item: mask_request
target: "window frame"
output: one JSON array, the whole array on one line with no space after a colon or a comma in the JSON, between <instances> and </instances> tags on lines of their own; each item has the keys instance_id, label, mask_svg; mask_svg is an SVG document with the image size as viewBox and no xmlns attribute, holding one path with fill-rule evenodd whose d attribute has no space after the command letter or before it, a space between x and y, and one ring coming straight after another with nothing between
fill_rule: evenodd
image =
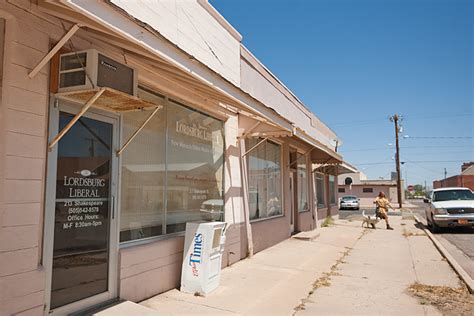
<instances>
[{"instance_id":1,"label":"window frame","mask_svg":"<svg viewBox=\"0 0 474 316\"><path fill-rule=\"evenodd\" d=\"M372 193L374 192L372 187L363 187L362 189L362 193Z\"/></svg>"},{"instance_id":2,"label":"window frame","mask_svg":"<svg viewBox=\"0 0 474 316\"><path fill-rule=\"evenodd\" d=\"M297 198L297 211L298 213L302 213L309 212L311 209L309 203L310 205L310 198L309 196L310 192L309 179L310 179L309 175L308 160L308 156L303 152L297 149L296 152L296 180L298 184L298 159L300 159L304 160L306 168L305 167L306 177L306 201L307 207L304 209L300 210L299 207L299 201ZM304 159L297 156L301 155ZM297 185L297 191L299 187Z\"/></svg>"},{"instance_id":3,"label":"window frame","mask_svg":"<svg viewBox=\"0 0 474 316\"><path fill-rule=\"evenodd\" d=\"M270 220L286 216L285 215L284 207L285 203L284 185L283 176L283 163L284 153L283 148L284 142L275 138L269 137L265 142L269 141L279 146L280 150L280 182L281 202L281 206L282 210L281 214L278 214L267 217L251 219L248 220L251 224L267 220ZM246 165L247 177L249 176L249 166L248 162L247 157L244 157ZM258 139L262 140L263 138L259 137ZM244 148L247 150L250 148ZM249 179L246 180L249 181Z\"/></svg>"},{"instance_id":4,"label":"window frame","mask_svg":"<svg viewBox=\"0 0 474 316\"><path fill-rule=\"evenodd\" d=\"M315 191L314 189L315 199L315 205L318 210L321 209L327 208L328 206L326 199L326 175L323 173L314 170L313 175L313 181L315 185ZM319 204L318 194L317 193L318 187L316 181L318 180L318 176L321 176L323 192L323 204Z\"/></svg>"},{"instance_id":5,"label":"window frame","mask_svg":"<svg viewBox=\"0 0 474 316\"><path fill-rule=\"evenodd\" d=\"M119 237L119 249L124 249L135 246L148 244L158 241L166 240L178 237L185 236L185 230L171 233L166 233L167 219L167 200L168 178L168 126L167 122L168 118L168 108L171 103L201 114L216 120L222 122L223 144L223 149L222 184L222 190L223 210L224 222L225 220L225 167L226 141L225 126L227 120L207 112L200 107L194 108L179 101L146 85L139 84L138 89L154 95L160 98L164 98L165 126L165 161L166 169L165 173L163 197L164 209L164 217L162 226L164 233L160 235L152 236L144 238L124 241L120 241ZM122 181L122 160L119 156L118 169L118 190L121 191ZM120 114L119 119L119 141L121 144L123 140L123 114ZM122 212L121 205L121 198L117 194L118 208L117 216L120 222ZM120 234L120 227L118 227L118 234Z\"/></svg>"},{"instance_id":6,"label":"window frame","mask_svg":"<svg viewBox=\"0 0 474 316\"><path fill-rule=\"evenodd\" d=\"M332 206L337 205L337 192L336 188L337 184L337 177L334 175L329 174L328 177L328 182L327 180L328 186L329 206ZM333 185L331 186L331 177L333 177ZM333 188L333 194L331 197L331 187ZM332 201L331 200L332 196L334 198L334 202Z\"/></svg>"}]
</instances>

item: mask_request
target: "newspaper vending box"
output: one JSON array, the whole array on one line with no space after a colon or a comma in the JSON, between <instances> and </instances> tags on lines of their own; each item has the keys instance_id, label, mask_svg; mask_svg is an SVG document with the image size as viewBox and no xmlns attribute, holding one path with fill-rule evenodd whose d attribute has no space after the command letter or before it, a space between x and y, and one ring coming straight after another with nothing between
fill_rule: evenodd
<instances>
[{"instance_id":1,"label":"newspaper vending box","mask_svg":"<svg viewBox=\"0 0 474 316\"><path fill-rule=\"evenodd\" d=\"M226 223L222 222L187 222L186 228L181 281L181 292L205 295L217 288L219 284L222 258L222 253L224 248Z\"/></svg>"}]
</instances>

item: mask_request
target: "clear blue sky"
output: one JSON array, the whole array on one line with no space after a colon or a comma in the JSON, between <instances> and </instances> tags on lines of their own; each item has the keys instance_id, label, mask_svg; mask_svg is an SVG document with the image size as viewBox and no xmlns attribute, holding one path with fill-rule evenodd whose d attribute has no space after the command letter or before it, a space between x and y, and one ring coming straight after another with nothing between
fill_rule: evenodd
<instances>
[{"instance_id":1,"label":"clear blue sky","mask_svg":"<svg viewBox=\"0 0 474 316\"><path fill-rule=\"evenodd\" d=\"M340 150L346 161L354 164L371 178L388 177L394 166L393 160L394 152L388 144L394 142L394 128L387 118L395 112L403 116L403 134L414 137L401 140L402 175L411 184L443 178L445 167L449 176L459 174L462 161L474 161L474 139L420 139L415 137L473 137L474 87L473 73L474 69L474 1L468 0L315 0L309 1L285 0L212 0L212 5L243 35L243 44L292 90L312 111L334 130L344 142Z\"/></svg>"}]
</instances>

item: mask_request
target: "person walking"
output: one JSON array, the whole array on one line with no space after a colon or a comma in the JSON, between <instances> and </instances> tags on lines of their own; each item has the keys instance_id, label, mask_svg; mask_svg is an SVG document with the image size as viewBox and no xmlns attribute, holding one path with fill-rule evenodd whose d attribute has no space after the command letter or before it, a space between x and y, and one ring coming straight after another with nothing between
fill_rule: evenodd
<instances>
[{"instance_id":1,"label":"person walking","mask_svg":"<svg viewBox=\"0 0 474 316\"><path fill-rule=\"evenodd\" d=\"M378 196L377 197L374 201L373 203L376 204L376 216L377 216L385 220L387 229L389 230L393 230L393 228L389 225L388 216L388 207L392 208L389 201L385 196L384 192L379 192Z\"/></svg>"}]
</instances>

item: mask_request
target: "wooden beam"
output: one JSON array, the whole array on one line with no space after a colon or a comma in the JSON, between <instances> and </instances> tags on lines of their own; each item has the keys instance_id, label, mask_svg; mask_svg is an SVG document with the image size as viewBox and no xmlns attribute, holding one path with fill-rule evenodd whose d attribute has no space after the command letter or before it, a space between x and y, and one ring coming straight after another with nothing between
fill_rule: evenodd
<instances>
[{"instance_id":1,"label":"wooden beam","mask_svg":"<svg viewBox=\"0 0 474 316\"><path fill-rule=\"evenodd\" d=\"M155 108L155 109L143 123L133 134L125 143L120 150L119 149L116 153L117 156L120 156L125 149L137 135L145 126L155 115L161 108L164 108L161 106L159 106Z\"/></svg>"},{"instance_id":2,"label":"wooden beam","mask_svg":"<svg viewBox=\"0 0 474 316\"><path fill-rule=\"evenodd\" d=\"M259 146L261 144L267 140L269 138L267 137L266 137L263 139L255 145L248 150L242 155L242 159L249 153Z\"/></svg>"},{"instance_id":3,"label":"wooden beam","mask_svg":"<svg viewBox=\"0 0 474 316\"><path fill-rule=\"evenodd\" d=\"M243 152L245 149L245 139L239 139L239 147L241 154L240 165L241 163L241 177L243 193L243 199L244 219L246 228L247 242L247 254L250 259L253 255L254 251L253 236L252 229L250 221L249 192L247 160Z\"/></svg>"},{"instance_id":4,"label":"wooden beam","mask_svg":"<svg viewBox=\"0 0 474 316\"><path fill-rule=\"evenodd\" d=\"M44 56L42 60L38 63L28 75L30 79L34 78L38 73L50 60L63 46L77 31L81 26L82 25L76 24L61 38L61 39L51 50L48 54Z\"/></svg>"},{"instance_id":5,"label":"wooden beam","mask_svg":"<svg viewBox=\"0 0 474 316\"><path fill-rule=\"evenodd\" d=\"M244 138L257 127L257 126L261 124L261 121L256 120L258 121L248 129L247 130L247 131L243 133L241 137L245 137Z\"/></svg>"},{"instance_id":6,"label":"wooden beam","mask_svg":"<svg viewBox=\"0 0 474 316\"><path fill-rule=\"evenodd\" d=\"M261 132L249 133L244 136L246 137L288 137L292 136L291 132L283 131L269 131L267 132Z\"/></svg>"},{"instance_id":7,"label":"wooden beam","mask_svg":"<svg viewBox=\"0 0 474 316\"><path fill-rule=\"evenodd\" d=\"M305 153L294 161L288 164L287 167L291 167L293 164L297 163L297 162L300 158L305 157L315 149L317 148L315 147L313 147Z\"/></svg>"},{"instance_id":8,"label":"wooden beam","mask_svg":"<svg viewBox=\"0 0 474 316\"><path fill-rule=\"evenodd\" d=\"M105 88L101 88L95 95L91 97L88 101L81 109L73 118L50 143L48 147L50 151L61 139L70 129L85 113L102 94L105 90Z\"/></svg>"}]
</instances>

